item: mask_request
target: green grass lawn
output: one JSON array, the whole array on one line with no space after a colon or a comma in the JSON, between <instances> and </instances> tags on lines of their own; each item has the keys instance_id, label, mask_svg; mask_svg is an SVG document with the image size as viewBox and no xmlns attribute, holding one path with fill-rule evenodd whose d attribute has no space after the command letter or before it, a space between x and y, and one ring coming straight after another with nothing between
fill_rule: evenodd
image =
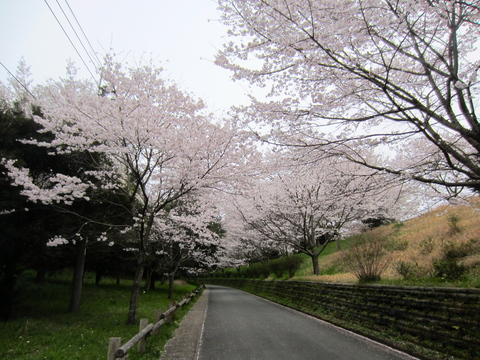
<instances>
[{"instance_id":1,"label":"green grass lawn","mask_svg":"<svg viewBox=\"0 0 480 360\"><path fill-rule=\"evenodd\" d=\"M106 359L108 342L109 337L122 337L122 345L138 332L138 325L126 325L131 286L130 282L125 281L119 286L110 281L105 280L103 285L97 286L87 279L83 289L81 309L77 314L67 314L70 291L70 282L64 278L50 279L43 285L34 285L32 277L22 277L19 284L20 294L16 319L0 323L0 358L25 360L36 359L54 359L85 360ZM141 294L137 318L148 318L150 323L155 321L155 309L168 309L167 285L158 285L157 289ZM149 350L146 355L139 356L134 348L129 353L129 359L158 359L161 351L181 319L185 314L192 303L178 312L175 322L162 328L161 332L149 338L147 344ZM175 299L179 300L185 295L195 289L195 285L175 286Z\"/></svg>"}]
</instances>

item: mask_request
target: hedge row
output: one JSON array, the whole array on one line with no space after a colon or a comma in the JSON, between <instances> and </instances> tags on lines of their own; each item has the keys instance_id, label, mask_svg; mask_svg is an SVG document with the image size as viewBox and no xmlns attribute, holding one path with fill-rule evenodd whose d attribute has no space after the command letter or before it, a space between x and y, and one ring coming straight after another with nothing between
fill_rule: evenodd
<instances>
[{"instance_id":1,"label":"hedge row","mask_svg":"<svg viewBox=\"0 0 480 360\"><path fill-rule=\"evenodd\" d=\"M402 287L379 285L350 285L288 281L270 281L231 279L206 279L204 283L228 286L244 290L269 299L385 342L400 349L428 359L480 359L480 289Z\"/></svg>"},{"instance_id":2,"label":"hedge row","mask_svg":"<svg viewBox=\"0 0 480 360\"><path fill-rule=\"evenodd\" d=\"M289 278L293 277L304 261L302 258L297 255L291 255L272 260L266 263L259 262L244 266L237 270L232 268L216 272L210 276L214 278L230 278L261 279L265 279L272 275L274 275L277 279L284 278Z\"/></svg>"}]
</instances>

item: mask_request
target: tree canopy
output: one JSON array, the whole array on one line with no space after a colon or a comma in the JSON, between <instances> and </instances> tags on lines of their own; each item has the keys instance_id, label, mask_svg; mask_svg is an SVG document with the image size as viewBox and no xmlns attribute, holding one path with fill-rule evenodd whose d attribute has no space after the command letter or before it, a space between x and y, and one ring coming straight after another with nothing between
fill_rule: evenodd
<instances>
[{"instance_id":1,"label":"tree canopy","mask_svg":"<svg viewBox=\"0 0 480 360\"><path fill-rule=\"evenodd\" d=\"M480 1L420 0L352 0L348 1L322 0L219 0L224 22L229 27L232 39L217 56L216 63L233 71L233 77L270 89L271 102L255 101L250 113L250 121L269 125L268 133L261 134L266 141L295 146L306 146L348 156L351 160L380 171L386 171L406 178L453 188L465 186L478 191L480 184L480 128L476 110L479 87L477 76L480 64L475 52L479 37ZM373 160L364 155L364 151L379 147L397 155Z\"/></svg>"}]
</instances>

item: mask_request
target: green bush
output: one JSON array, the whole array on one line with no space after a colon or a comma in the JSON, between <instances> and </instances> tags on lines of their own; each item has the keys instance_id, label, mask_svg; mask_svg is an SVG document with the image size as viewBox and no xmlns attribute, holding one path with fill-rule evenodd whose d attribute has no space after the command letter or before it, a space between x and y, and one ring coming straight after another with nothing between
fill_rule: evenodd
<instances>
[{"instance_id":1,"label":"green bush","mask_svg":"<svg viewBox=\"0 0 480 360\"><path fill-rule=\"evenodd\" d=\"M283 258L280 258L272 260L268 263L268 267L271 274L272 272L276 277L277 278L282 278L286 270L284 265Z\"/></svg>"},{"instance_id":2,"label":"green bush","mask_svg":"<svg viewBox=\"0 0 480 360\"><path fill-rule=\"evenodd\" d=\"M270 274L270 272L267 264L265 264L258 262L260 263L254 263L245 268L244 272L245 278L258 279L262 279L267 278Z\"/></svg>"},{"instance_id":3,"label":"green bush","mask_svg":"<svg viewBox=\"0 0 480 360\"><path fill-rule=\"evenodd\" d=\"M414 264L407 262L401 261L396 264L395 268L399 275L401 275L403 279L407 280L416 278L418 274L418 270L419 270L418 264Z\"/></svg>"},{"instance_id":4,"label":"green bush","mask_svg":"<svg viewBox=\"0 0 480 360\"><path fill-rule=\"evenodd\" d=\"M292 255L294 256L289 256L284 258L284 262L286 270L288 273L290 278L294 276L297 270L299 270L303 262L303 260L300 256Z\"/></svg>"},{"instance_id":5,"label":"green bush","mask_svg":"<svg viewBox=\"0 0 480 360\"><path fill-rule=\"evenodd\" d=\"M468 271L467 267L459 263L459 260L478 251L478 241L472 238L469 242L457 245L451 242L445 244L442 250L442 257L433 261L434 273L435 277L450 280L458 280L464 277Z\"/></svg>"},{"instance_id":6,"label":"green bush","mask_svg":"<svg viewBox=\"0 0 480 360\"><path fill-rule=\"evenodd\" d=\"M433 264L435 273L435 277L440 278L447 280L458 280L462 278L466 273L468 269L463 265L459 264L456 259L443 258L434 261Z\"/></svg>"},{"instance_id":7,"label":"green bush","mask_svg":"<svg viewBox=\"0 0 480 360\"><path fill-rule=\"evenodd\" d=\"M292 255L293 256L288 256L272 260L268 264L268 268L270 273L274 274L277 279L283 278L287 272L289 278L293 277L298 269L299 269L303 261L300 256Z\"/></svg>"}]
</instances>

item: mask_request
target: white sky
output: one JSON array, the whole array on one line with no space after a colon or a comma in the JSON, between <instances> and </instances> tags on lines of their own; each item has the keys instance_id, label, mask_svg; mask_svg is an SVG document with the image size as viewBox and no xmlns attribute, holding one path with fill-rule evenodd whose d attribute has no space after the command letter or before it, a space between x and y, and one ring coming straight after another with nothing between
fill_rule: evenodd
<instances>
[{"instance_id":1,"label":"white sky","mask_svg":"<svg viewBox=\"0 0 480 360\"><path fill-rule=\"evenodd\" d=\"M226 28L218 21L220 17L215 0L31 0L0 0L0 61L14 74L21 56L31 66L32 78L35 83L41 83L50 78L57 78L65 75L65 67L69 58L73 60L80 71L81 77L91 77L84 65L48 7L47 2L67 32L92 72L94 68L60 9L59 4L68 16L88 50L88 45L78 28L68 6L73 10L88 39L100 58L111 48L131 65L138 64L142 56L148 60L154 59L155 63L164 68L169 77L181 87L206 101L211 111L219 111L235 105L248 103L246 85L239 82L231 82L229 71L216 66L213 62L216 51L220 49L226 37ZM0 81L4 81L9 77L7 72L0 64Z\"/></svg>"}]
</instances>

